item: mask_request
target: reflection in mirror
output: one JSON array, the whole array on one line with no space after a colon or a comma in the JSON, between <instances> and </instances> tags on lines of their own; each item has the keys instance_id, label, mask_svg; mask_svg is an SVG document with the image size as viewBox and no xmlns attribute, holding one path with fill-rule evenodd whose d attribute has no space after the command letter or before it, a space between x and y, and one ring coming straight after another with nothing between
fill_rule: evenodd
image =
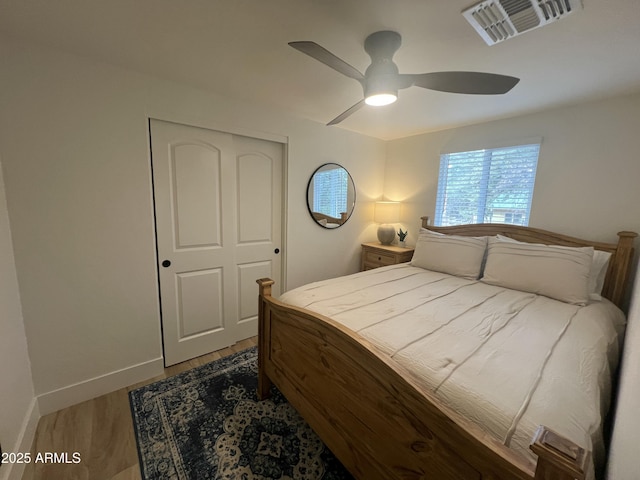
<instances>
[{"instance_id":1,"label":"reflection in mirror","mask_svg":"<svg viewBox=\"0 0 640 480\"><path fill-rule=\"evenodd\" d=\"M307 188L307 205L310 213L315 222L324 228L337 228L344 224L350 217L355 207L355 185L352 178L345 168L335 163L328 163L319 167L310 178Z\"/></svg>"}]
</instances>

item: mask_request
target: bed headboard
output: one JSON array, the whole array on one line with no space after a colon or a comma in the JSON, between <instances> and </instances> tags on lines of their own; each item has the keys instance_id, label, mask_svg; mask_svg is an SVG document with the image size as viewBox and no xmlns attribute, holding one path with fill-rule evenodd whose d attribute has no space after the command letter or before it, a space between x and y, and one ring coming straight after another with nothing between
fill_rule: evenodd
<instances>
[{"instance_id":1,"label":"bed headboard","mask_svg":"<svg viewBox=\"0 0 640 480\"><path fill-rule=\"evenodd\" d=\"M333 223L341 225L346 222L348 218L346 212L342 212L340 218L333 217L323 213L317 212L311 212L314 219L318 222L325 220L330 223Z\"/></svg>"},{"instance_id":2,"label":"bed headboard","mask_svg":"<svg viewBox=\"0 0 640 480\"><path fill-rule=\"evenodd\" d=\"M429 225L429 216L422 217L422 227L439 233L468 236L493 236L499 234L524 242L577 247L591 246L596 249L612 253L605 279L602 295L621 308L625 297L634 250L634 240L637 236L636 232L626 231L618 232L618 243L610 243L594 242L535 228L506 224L471 224L442 227L433 226Z\"/></svg>"}]
</instances>

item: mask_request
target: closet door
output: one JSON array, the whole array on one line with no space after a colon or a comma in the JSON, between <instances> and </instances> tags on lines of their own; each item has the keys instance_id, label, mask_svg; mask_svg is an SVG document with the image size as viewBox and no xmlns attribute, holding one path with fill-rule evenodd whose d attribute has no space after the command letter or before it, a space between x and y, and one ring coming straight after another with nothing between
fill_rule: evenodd
<instances>
[{"instance_id":1,"label":"closet door","mask_svg":"<svg viewBox=\"0 0 640 480\"><path fill-rule=\"evenodd\" d=\"M257 278L269 276L281 284L281 242L283 145L278 143L151 119L150 126L161 311L165 365L171 365L231 345L237 341L257 334Z\"/></svg>"}]
</instances>

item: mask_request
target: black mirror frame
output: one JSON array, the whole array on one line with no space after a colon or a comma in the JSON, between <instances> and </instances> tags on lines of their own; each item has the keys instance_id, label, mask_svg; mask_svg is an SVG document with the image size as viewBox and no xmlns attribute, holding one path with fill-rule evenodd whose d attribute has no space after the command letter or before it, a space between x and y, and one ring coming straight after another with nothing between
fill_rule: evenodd
<instances>
[{"instance_id":1,"label":"black mirror frame","mask_svg":"<svg viewBox=\"0 0 640 480\"><path fill-rule=\"evenodd\" d=\"M352 215L355 209L357 194L354 180L348 170L343 166L334 162L329 162L324 164L323 164L316 168L310 177L307 185L306 194L306 198L308 211L313 221L319 226L325 229L331 230L342 227L349 219ZM346 218L337 219L339 222L338 226L333 228L328 227L320 223L316 216L317 215L324 215L313 212L309 200L309 193L315 174L328 165L335 165L341 168L346 172L353 191L353 204L350 210L347 214Z\"/></svg>"}]
</instances>

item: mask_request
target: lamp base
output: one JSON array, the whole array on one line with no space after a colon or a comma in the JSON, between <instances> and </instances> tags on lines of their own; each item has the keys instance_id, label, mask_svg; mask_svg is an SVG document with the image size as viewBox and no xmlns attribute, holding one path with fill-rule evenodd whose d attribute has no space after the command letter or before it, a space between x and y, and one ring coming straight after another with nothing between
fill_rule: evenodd
<instances>
[{"instance_id":1,"label":"lamp base","mask_svg":"<svg viewBox=\"0 0 640 480\"><path fill-rule=\"evenodd\" d=\"M383 224L378 227L377 234L378 239L382 245L390 245L395 238L396 233L393 225Z\"/></svg>"}]
</instances>

